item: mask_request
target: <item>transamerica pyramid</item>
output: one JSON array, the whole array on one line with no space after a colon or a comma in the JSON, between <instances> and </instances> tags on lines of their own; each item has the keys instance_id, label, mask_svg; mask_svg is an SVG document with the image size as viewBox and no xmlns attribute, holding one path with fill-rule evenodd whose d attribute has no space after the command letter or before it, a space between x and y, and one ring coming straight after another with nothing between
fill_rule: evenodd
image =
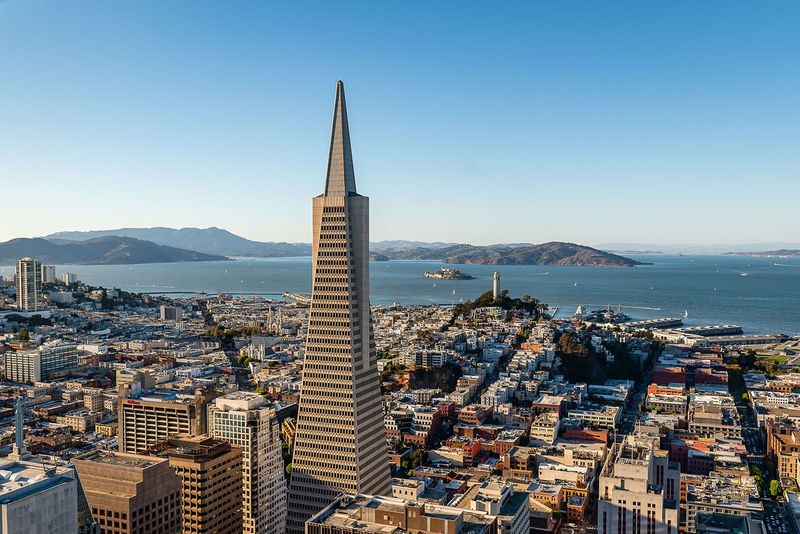
<instances>
[{"instance_id":1,"label":"transamerica pyramid","mask_svg":"<svg viewBox=\"0 0 800 534\"><path fill-rule=\"evenodd\" d=\"M304 533L304 522L343 493L390 494L391 488L382 404L369 302L369 199L356 193L355 180L343 83L339 80L336 89L325 193L313 199L313 278L307 340L296 429L288 505L288 534Z\"/></svg>"}]
</instances>

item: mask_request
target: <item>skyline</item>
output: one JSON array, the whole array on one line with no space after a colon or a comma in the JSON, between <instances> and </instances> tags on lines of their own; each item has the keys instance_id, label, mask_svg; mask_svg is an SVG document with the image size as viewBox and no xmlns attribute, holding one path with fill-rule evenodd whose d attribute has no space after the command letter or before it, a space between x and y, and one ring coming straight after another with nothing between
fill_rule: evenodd
<instances>
[{"instance_id":1,"label":"skyline","mask_svg":"<svg viewBox=\"0 0 800 534\"><path fill-rule=\"evenodd\" d=\"M2 183L37 183L40 192L72 191L58 208L44 203L33 218L24 202L8 205L0 239L39 236L59 231L156 226L217 226L254 240L308 242L307 199L317 194L328 138L330 85L341 77L357 105L349 110L359 188L373 198L373 241L397 239L475 243L570 241L594 245L611 242L749 243L795 240L794 202L799 192L800 141L796 17L800 9L786 2L765 10L750 6L680 4L662 8L625 3L582 7L580 13L549 6L512 5L507 12L439 5L426 11L396 12L385 6L367 6L344 13L325 5L278 6L196 3L106 5L90 1L67 6L14 1L0 2L0 63L8 80L0 89ZM673 199L661 213L651 209Z\"/></svg>"}]
</instances>

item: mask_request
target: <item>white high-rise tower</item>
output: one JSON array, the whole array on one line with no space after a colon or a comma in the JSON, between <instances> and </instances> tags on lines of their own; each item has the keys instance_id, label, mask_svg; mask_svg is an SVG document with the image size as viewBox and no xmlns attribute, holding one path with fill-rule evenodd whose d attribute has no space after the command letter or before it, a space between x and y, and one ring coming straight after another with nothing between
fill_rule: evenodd
<instances>
[{"instance_id":1,"label":"white high-rise tower","mask_svg":"<svg viewBox=\"0 0 800 534\"><path fill-rule=\"evenodd\" d=\"M39 260L31 257L23 257L17 261L16 268L16 288L17 310L25 312L30 312L39 311L40 307L41 277L41 264Z\"/></svg>"}]
</instances>

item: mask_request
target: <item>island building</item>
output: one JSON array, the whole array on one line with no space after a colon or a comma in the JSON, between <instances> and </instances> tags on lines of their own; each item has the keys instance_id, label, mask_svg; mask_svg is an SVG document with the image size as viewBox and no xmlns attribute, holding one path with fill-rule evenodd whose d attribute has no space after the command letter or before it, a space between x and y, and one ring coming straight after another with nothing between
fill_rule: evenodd
<instances>
[{"instance_id":1,"label":"island building","mask_svg":"<svg viewBox=\"0 0 800 534\"><path fill-rule=\"evenodd\" d=\"M210 534L228 532L242 532L242 449L232 446L227 442L204 435L200 436L179 435L155 446L149 453L167 459L181 481L181 490L182 534Z\"/></svg>"},{"instance_id":2,"label":"island building","mask_svg":"<svg viewBox=\"0 0 800 534\"><path fill-rule=\"evenodd\" d=\"M181 528L181 482L167 459L141 455L96 450L76 457L73 460L93 515L97 519L103 534L140 534L154 532L169 534L178 534Z\"/></svg>"},{"instance_id":3,"label":"island building","mask_svg":"<svg viewBox=\"0 0 800 534\"><path fill-rule=\"evenodd\" d=\"M212 395L202 390L197 390L194 395L181 394L166 390L154 390L142 393L123 387L118 401L119 433L119 448L120 452L142 454L159 443L179 434L192 434L197 435L206 433L206 411Z\"/></svg>"},{"instance_id":4,"label":"island building","mask_svg":"<svg viewBox=\"0 0 800 534\"><path fill-rule=\"evenodd\" d=\"M313 279L307 338L298 411L290 488L287 529L290 534L303 533L305 521L330 504L341 494L391 495L391 485L378 371L369 299L369 199L357 193L350 142L344 88L342 81L337 82L325 192L313 200Z\"/></svg>"},{"instance_id":5,"label":"island building","mask_svg":"<svg viewBox=\"0 0 800 534\"><path fill-rule=\"evenodd\" d=\"M493 299L497 301L500 291L500 275L498 272L494 272L493 275Z\"/></svg>"},{"instance_id":6,"label":"island building","mask_svg":"<svg viewBox=\"0 0 800 534\"><path fill-rule=\"evenodd\" d=\"M5 355L5 373L8 380L20 383L32 383L46 381L67 375L77 367L78 363L77 345L56 341L34 349L10 352Z\"/></svg>"},{"instance_id":7,"label":"island building","mask_svg":"<svg viewBox=\"0 0 800 534\"><path fill-rule=\"evenodd\" d=\"M41 310L41 276L42 268L39 260L31 257L24 257L16 261L16 294L17 310L24 312L34 312Z\"/></svg>"},{"instance_id":8,"label":"island building","mask_svg":"<svg viewBox=\"0 0 800 534\"><path fill-rule=\"evenodd\" d=\"M236 532L252 534L282 534L286 520L286 488L280 438L280 424L274 406L267 403L263 396L256 393L239 391L219 397L208 407L208 420L209 434L214 438L225 441L241 450L241 470L242 488L240 494L240 503L242 510L242 528Z\"/></svg>"}]
</instances>

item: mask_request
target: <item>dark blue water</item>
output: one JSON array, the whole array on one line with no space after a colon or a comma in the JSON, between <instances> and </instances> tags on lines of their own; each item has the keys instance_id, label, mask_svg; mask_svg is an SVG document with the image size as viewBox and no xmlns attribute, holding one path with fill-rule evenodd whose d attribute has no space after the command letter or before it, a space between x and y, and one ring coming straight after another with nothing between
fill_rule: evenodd
<instances>
[{"instance_id":1,"label":"dark blue water","mask_svg":"<svg viewBox=\"0 0 800 534\"><path fill-rule=\"evenodd\" d=\"M442 267L439 262L379 262L371 264L371 300L373 304L423 304L432 303L449 304L472 298L491 288L493 271L501 272L501 286L516 296L529 294L559 309L559 315L573 314L578 305L597 307L622 305L625 312L638 319L689 314L686 325L736 323L753 332L781 332L792 334L800 333L800 258L792 260L727 256L676 256L654 255L635 258L655 265L630 268L465 265L458 269L477 277L473 280L456 281L428 280L421 274ZM156 292L251 292L280 294L287 292L309 293L310 289L310 258L283 258L214 262L112 266L57 266L57 272L75 272L86 283L130 290ZM0 267L0 274L9 275L13 270L9 267Z\"/></svg>"}]
</instances>

